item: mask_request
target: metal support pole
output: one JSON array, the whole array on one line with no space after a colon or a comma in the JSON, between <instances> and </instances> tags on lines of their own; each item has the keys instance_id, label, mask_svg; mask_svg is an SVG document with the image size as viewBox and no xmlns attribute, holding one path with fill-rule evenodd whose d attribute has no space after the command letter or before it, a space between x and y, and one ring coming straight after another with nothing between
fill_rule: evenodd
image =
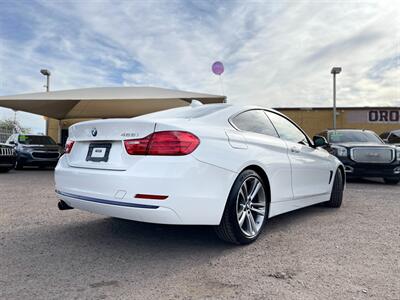
<instances>
[{"instance_id":1,"label":"metal support pole","mask_svg":"<svg viewBox=\"0 0 400 300\"><path fill-rule=\"evenodd\" d=\"M333 76L333 129L336 130L336 99L336 73L334 73Z\"/></svg>"},{"instance_id":2,"label":"metal support pole","mask_svg":"<svg viewBox=\"0 0 400 300\"><path fill-rule=\"evenodd\" d=\"M58 144L61 144L62 142L62 124L61 120L58 120Z\"/></svg>"},{"instance_id":3,"label":"metal support pole","mask_svg":"<svg viewBox=\"0 0 400 300\"><path fill-rule=\"evenodd\" d=\"M48 70L44 69L43 69L39 72L44 75L46 76L46 92L49 92L50 88L49 86L50 84L50 72ZM48 117L47 119L46 117L45 131L45 135L48 135L49 123Z\"/></svg>"}]
</instances>

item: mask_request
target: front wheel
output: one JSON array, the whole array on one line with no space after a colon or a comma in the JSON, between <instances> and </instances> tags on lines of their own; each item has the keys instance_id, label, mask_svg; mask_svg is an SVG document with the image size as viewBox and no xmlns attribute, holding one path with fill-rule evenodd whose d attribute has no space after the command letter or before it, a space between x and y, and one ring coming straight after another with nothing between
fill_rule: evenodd
<instances>
[{"instance_id":1,"label":"front wheel","mask_svg":"<svg viewBox=\"0 0 400 300\"><path fill-rule=\"evenodd\" d=\"M15 169L18 170L22 170L23 168L23 164L21 162L17 160L15 164Z\"/></svg>"},{"instance_id":2,"label":"front wheel","mask_svg":"<svg viewBox=\"0 0 400 300\"><path fill-rule=\"evenodd\" d=\"M265 185L261 177L254 170L245 170L239 175L234 184L228 197L223 216L220 225L215 228L216 233L220 239L230 243L239 244L247 244L255 241L263 229L268 213L267 199Z\"/></svg>"},{"instance_id":3,"label":"front wheel","mask_svg":"<svg viewBox=\"0 0 400 300\"><path fill-rule=\"evenodd\" d=\"M338 208L340 207L342 203L343 193L343 177L342 173L339 168L336 172L334 180L330 199L329 201L325 202L325 205L329 207Z\"/></svg>"},{"instance_id":4,"label":"front wheel","mask_svg":"<svg viewBox=\"0 0 400 300\"><path fill-rule=\"evenodd\" d=\"M384 178L384 182L387 184L394 185L398 184L400 182L400 178Z\"/></svg>"}]
</instances>

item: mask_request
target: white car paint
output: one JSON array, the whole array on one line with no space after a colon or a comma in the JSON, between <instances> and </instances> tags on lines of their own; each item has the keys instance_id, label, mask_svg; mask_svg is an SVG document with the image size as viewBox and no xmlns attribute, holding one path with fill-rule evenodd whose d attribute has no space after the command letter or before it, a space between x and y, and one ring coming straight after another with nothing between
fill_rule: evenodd
<instances>
[{"instance_id":1,"label":"white car paint","mask_svg":"<svg viewBox=\"0 0 400 300\"><path fill-rule=\"evenodd\" d=\"M112 119L83 122L73 125L69 131L69 139L75 141L71 152L62 156L55 170L56 190L59 198L72 207L104 215L152 223L175 224L219 225L229 193L236 178L244 169L255 166L264 172L269 182L270 192L270 200L269 217L317 203L330 200L334 174L341 165L339 160L322 149L292 142L276 137L236 129L229 121L231 117L248 110L257 109L274 112L263 108L250 106L239 106L227 104L212 104L208 105L178 108L129 119ZM143 138L154 132L170 131L171 130L187 131L197 136L201 143L191 154L178 156L129 155L124 146L124 140ZM90 143L108 142L112 144L107 162L95 162L86 160ZM139 199L134 197L138 194L165 195L167 199ZM204 113L207 109L216 110L208 114ZM97 130L97 135L93 137L92 130Z\"/></svg>"}]
</instances>

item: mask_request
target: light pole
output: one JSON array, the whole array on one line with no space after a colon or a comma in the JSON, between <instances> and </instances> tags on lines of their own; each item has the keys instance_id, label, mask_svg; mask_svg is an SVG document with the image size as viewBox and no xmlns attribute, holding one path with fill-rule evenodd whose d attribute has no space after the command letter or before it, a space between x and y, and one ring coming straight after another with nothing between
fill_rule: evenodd
<instances>
[{"instance_id":1,"label":"light pole","mask_svg":"<svg viewBox=\"0 0 400 300\"><path fill-rule=\"evenodd\" d=\"M336 130L336 74L339 74L342 70L342 68L340 67L333 67L331 71L331 74L333 74L333 129Z\"/></svg>"},{"instance_id":2,"label":"light pole","mask_svg":"<svg viewBox=\"0 0 400 300\"><path fill-rule=\"evenodd\" d=\"M42 75L46 76L47 81L45 86L46 88L46 92L49 92L49 87L50 81L49 83L49 78L51 74L50 71L49 71L46 69L41 69L40 72Z\"/></svg>"},{"instance_id":3,"label":"light pole","mask_svg":"<svg viewBox=\"0 0 400 300\"><path fill-rule=\"evenodd\" d=\"M46 76L46 83L45 88L46 86L46 92L49 92L49 85L50 83L49 78L51 74L47 69L41 69L40 72L42 75ZM47 117L46 119L45 130L45 134L48 135L49 121Z\"/></svg>"}]
</instances>

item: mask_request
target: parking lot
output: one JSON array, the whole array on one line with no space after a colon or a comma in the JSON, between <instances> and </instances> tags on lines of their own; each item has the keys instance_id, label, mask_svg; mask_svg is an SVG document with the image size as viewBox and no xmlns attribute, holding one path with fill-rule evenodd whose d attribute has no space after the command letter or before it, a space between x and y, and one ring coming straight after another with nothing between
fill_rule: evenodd
<instances>
[{"instance_id":1,"label":"parking lot","mask_svg":"<svg viewBox=\"0 0 400 300\"><path fill-rule=\"evenodd\" d=\"M0 175L0 231L0 299L69 299L88 298L93 299L194 298L296 299L400 299L400 186L387 186L378 181L361 181L348 183L343 206L337 210L318 206L307 208L271 219L266 229L257 242L245 247L234 246L222 243L214 236L211 228L169 226L146 224L100 216L77 210L59 211L53 185L53 172L49 170L23 170Z\"/></svg>"}]
</instances>

